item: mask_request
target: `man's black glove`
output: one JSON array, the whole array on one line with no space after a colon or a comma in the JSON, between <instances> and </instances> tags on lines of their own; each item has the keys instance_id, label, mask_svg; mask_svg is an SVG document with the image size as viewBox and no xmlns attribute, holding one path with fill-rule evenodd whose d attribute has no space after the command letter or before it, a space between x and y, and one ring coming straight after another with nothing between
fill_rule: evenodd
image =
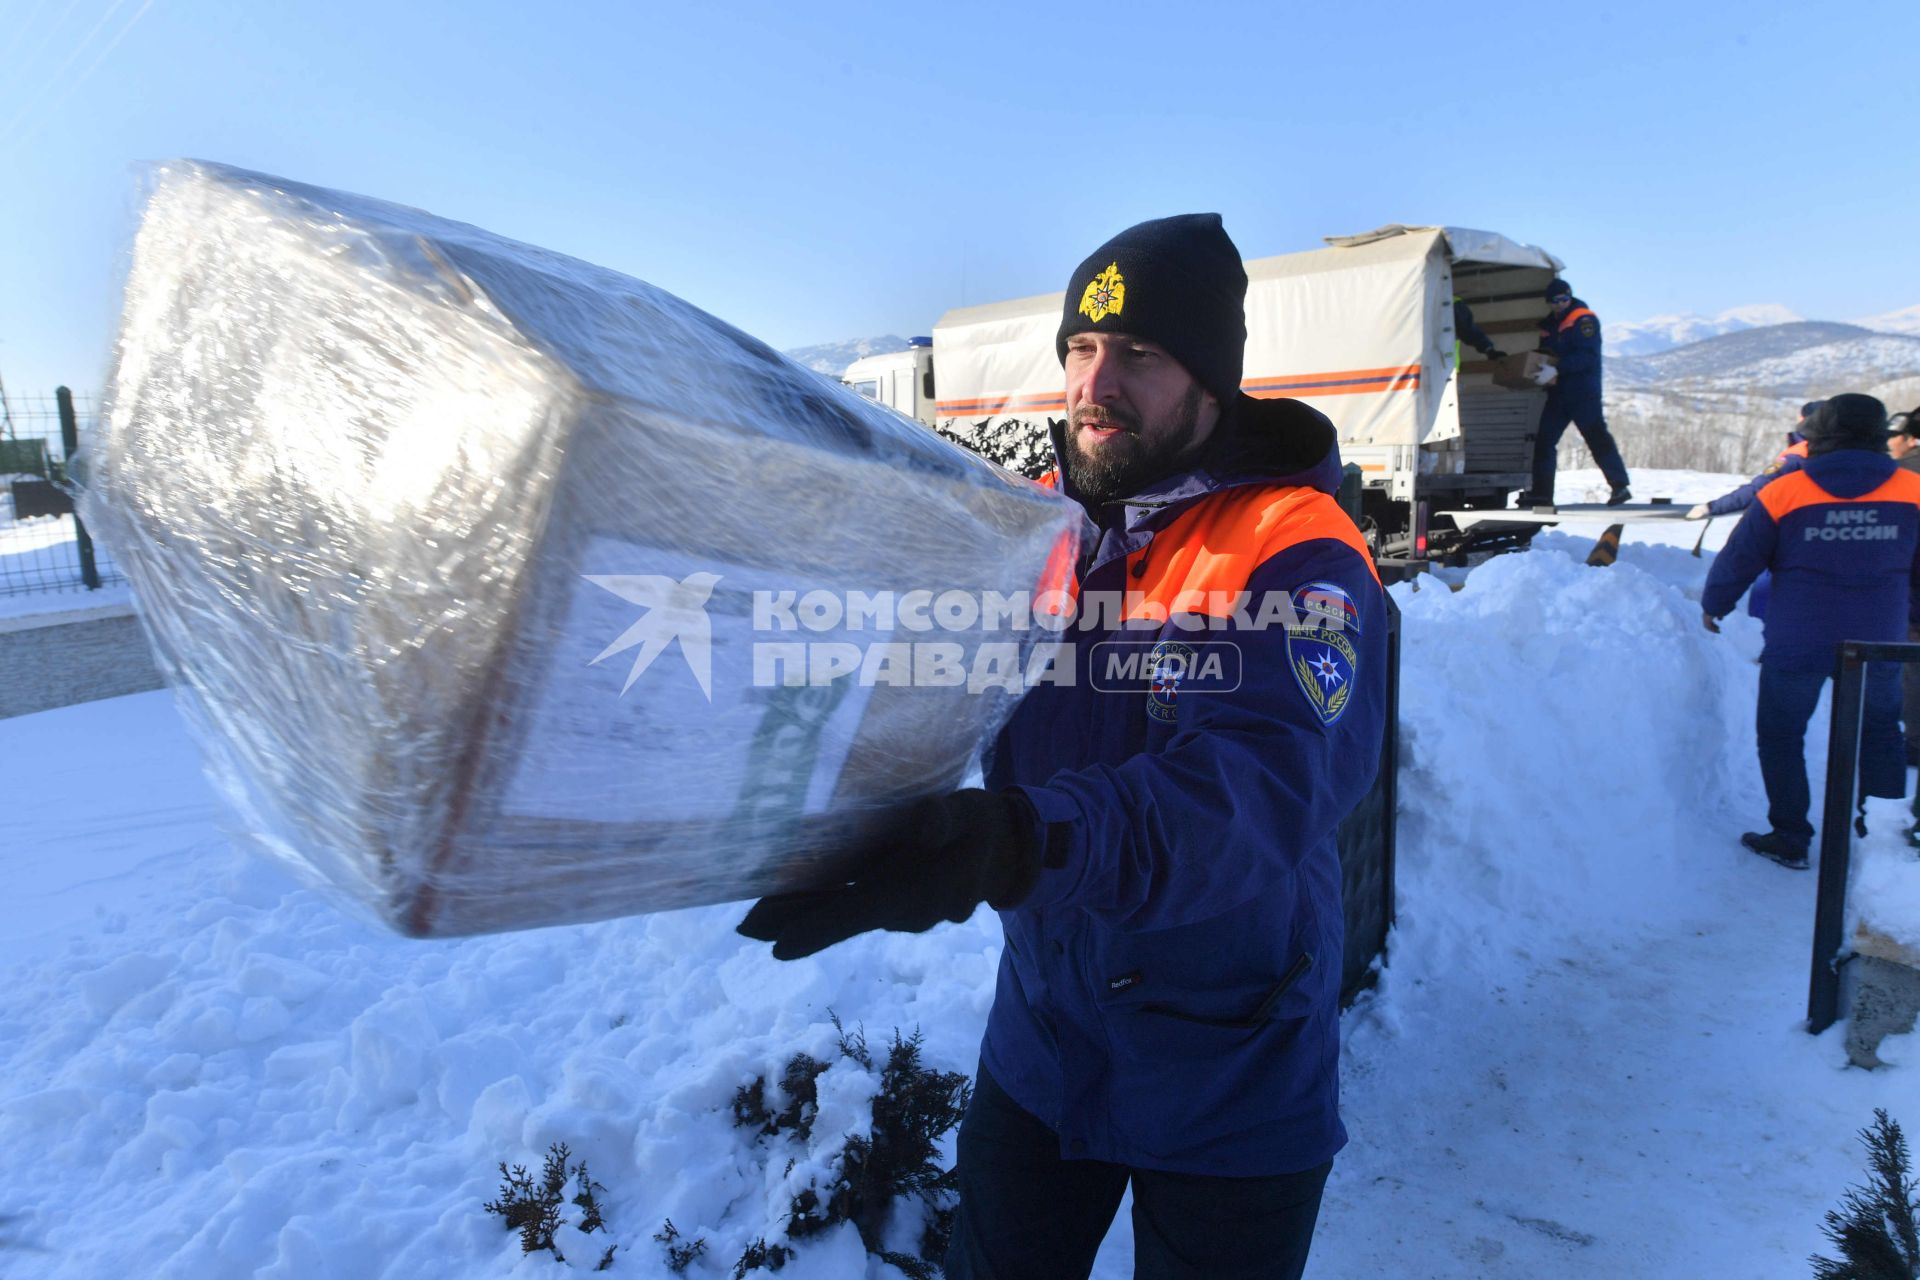
<instances>
[{"instance_id":1,"label":"man's black glove","mask_svg":"<svg viewBox=\"0 0 1920 1280\"><path fill-rule=\"evenodd\" d=\"M919 933L942 921L965 921L983 900L998 909L1014 907L1030 893L1042 862L1039 823L1028 802L1017 794L968 789L903 805L883 817L875 835L849 856L845 883L833 888L768 896L754 905L736 930L744 936L773 943L773 957L784 960L801 958L863 932L880 929Z\"/></svg>"},{"instance_id":2,"label":"man's black glove","mask_svg":"<svg viewBox=\"0 0 1920 1280\"><path fill-rule=\"evenodd\" d=\"M1490 348L1484 353L1486 358L1493 361L1498 361L1506 359L1506 353L1497 347L1495 348Z\"/></svg>"}]
</instances>

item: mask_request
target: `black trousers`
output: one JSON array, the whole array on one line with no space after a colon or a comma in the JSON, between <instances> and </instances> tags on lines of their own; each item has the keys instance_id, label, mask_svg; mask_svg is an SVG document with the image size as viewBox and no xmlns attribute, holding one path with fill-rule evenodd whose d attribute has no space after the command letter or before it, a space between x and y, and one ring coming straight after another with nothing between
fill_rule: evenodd
<instances>
[{"instance_id":1,"label":"black trousers","mask_svg":"<svg viewBox=\"0 0 1920 1280\"><path fill-rule=\"evenodd\" d=\"M1902 714L1907 761L1914 762L1920 755L1920 664L1903 664L1902 669L1903 703ZM1907 637L1908 642L1920 642L1920 627L1909 626ZM1916 790L1915 800L1916 812L1920 812L1920 790Z\"/></svg>"},{"instance_id":2,"label":"black trousers","mask_svg":"<svg viewBox=\"0 0 1920 1280\"><path fill-rule=\"evenodd\" d=\"M1756 718L1758 755L1769 804L1769 823L1772 830L1809 846L1814 829L1809 820L1810 794L1804 747L1806 729L1828 677L1827 673L1788 671L1762 664ZM1900 724L1900 672L1894 664L1877 663L1868 665L1858 765L1858 796L1901 798L1906 793Z\"/></svg>"},{"instance_id":3,"label":"black trousers","mask_svg":"<svg viewBox=\"0 0 1920 1280\"><path fill-rule=\"evenodd\" d=\"M1331 1162L1304 1172L1272 1177L1239 1178L1165 1173L1093 1161L1062 1159L1057 1134L1007 1096L982 1066L958 1136L959 1210L945 1266L947 1280L1086 1280L1130 1180L1132 1184L1136 1280L1298 1280L1303 1272Z\"/></svg>"},{"instance_id":4,"label":"black trousers","mask_svg":"<svg viewBox=\"0 0 1920 1280\"><path fill-rule=\"evenodd\" d=\"M1629 484L1628 473L1618 447L1605 423L1601 393L1597 387L1589 391L1566 390L1550 392L1537 427L1530 493L1541 501L1552 501L1557 467L1557 448L1568 426L1576 426L1608 484L1616 490Z\"/></svg>"}]
</instances>

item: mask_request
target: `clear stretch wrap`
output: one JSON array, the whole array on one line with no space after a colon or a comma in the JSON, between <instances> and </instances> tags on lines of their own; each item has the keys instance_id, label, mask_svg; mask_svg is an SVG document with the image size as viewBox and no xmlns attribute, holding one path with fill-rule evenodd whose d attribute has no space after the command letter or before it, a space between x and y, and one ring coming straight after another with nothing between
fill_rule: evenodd
<instances>
[{"instance_id":1,"label":"clear stretch wrap","mask_svg":"<svg viewBox=\"0 0 1920 1280\"><path fill-rule=\"evenodd\" d=\"M1044 669L1058 634L997 603L1045 591L1073 555L1077 508L818 376L685 302L635 279L413 210L201 162L159 167L134 247L112 389L90 460L84 516L126 568L159 658L249 839L349 893L409 935L449 935L605 918L820 884L863 813L956 785L1017 700L1021 677Z\"/></svg>"}]
</instances>

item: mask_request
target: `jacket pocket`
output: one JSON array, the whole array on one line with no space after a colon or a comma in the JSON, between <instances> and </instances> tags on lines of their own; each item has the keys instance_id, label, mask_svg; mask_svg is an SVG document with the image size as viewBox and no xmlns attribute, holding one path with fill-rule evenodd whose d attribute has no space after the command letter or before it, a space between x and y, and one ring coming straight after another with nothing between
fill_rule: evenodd
<instances>
[{"instance_id":1,"label":"jacket pocket","mask_svg":"<svg viewBox=\"0 0 1920 1280\"><path fill-rule=\"evenodd\" d=\"M1185 1011L1163 1003L1153 1002L1136 1006L1139 1013L1178 1020L1188 1023L1234 1030L1253 1030L1266 1024L1284 996L1310 971L1313 961L1311 953L1303 952L1251 1010L1240 1016L1208 1016Z\"/></svg>"}]
</instances>

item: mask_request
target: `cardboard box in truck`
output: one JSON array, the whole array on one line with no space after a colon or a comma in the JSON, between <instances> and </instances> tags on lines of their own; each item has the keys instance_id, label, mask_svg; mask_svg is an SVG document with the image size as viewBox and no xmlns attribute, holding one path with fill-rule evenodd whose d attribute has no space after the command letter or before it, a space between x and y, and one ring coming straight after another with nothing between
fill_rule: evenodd
<instances>
[{"instance_id":1,"label":"cardboard box in truck","mask_svg":"<svg viewBox=\"0 0 1920 1280\"><path fill-rule=\"evenodd\" d=\"M1531 390L1551 384L1552 378L1543 371L1556 365L1556 359L1549 354L1536 351L1509 353L1496 367L1491 377L1496 385L1517 390Z\"/></svg>"}]
</instances>

